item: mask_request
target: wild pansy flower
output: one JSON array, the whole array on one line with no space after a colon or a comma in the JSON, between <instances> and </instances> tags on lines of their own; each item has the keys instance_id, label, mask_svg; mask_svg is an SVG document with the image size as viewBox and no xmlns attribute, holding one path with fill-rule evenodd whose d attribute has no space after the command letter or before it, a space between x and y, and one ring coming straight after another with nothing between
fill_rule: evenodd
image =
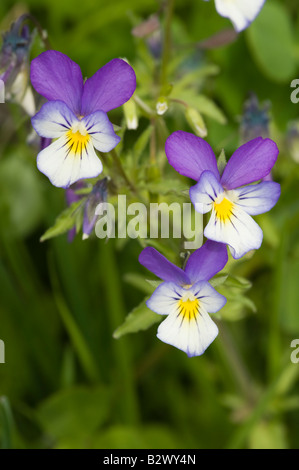
<instances>
[{"instance_id":1,"label":"wild pansy flower","mask_svg":"<svg viewBox=\"0 0 299 470\"><path fill-rule=\"evenodd\" d=\"M223 269L228 259L226 246L208 240L203 246L191 254L183 270L170 262L154 248L148 247L143 250L139 257L139 262L149 270L164 281L157 288L147 302L147 307L158 314L168 316L158 327L157 337L162 341L186 352L189 357L201 355L217 336L218 332L217 326L210 317L208 313L217 313L226 303L225 297L218 293L208 282L214 275Z\"/></svg>"},{"instance_id":2,"label":"wild pansy flower","mask_svg":"<svg viewBox=\"0 0 299 470\"><path fill-rule=\"evenodd\" d=\"M263 239L263 233L261 229L251 216L261 214L270 210L276 203L280 196L280 185L271 181L265 181L252 185L268 175L276 161L279 151L275 143L270 139L256 138L243 145L236 150L226 165L221 176L217 167L217 160L211 147L204 139L183 131L177 131L168 137L165 147L166 154L169 162L179 173L198 181L196 185L190 188L190 198L195 207L196 211L203 214L211 212L211 217L204 231L205 237L211 240L228 244L233 257L236 259L240 258L249 251L260 247Z\"/></svg>"},{"instance_id":3,"label":"wild pansy flower","mask_svg":"<svg viewBox=\"0 0 299 470\"><path fill-rule=\"evenodd\" d=\"M38 154L37 161L38 169L48 177L53 185L66 188L75 182L81 179L96 177L102 172L102 164L95 151L108 152L118 144L120 139L115 133L106 113L111 110L120 106L130 99L136 88L136 78L132 67L122 59L114 59L102 67L90 78L84 83L80 67L68 57L60 52L52 50L43 53L33 60L31 66L31 82L37 92L49 100L32 119L32 124L37 134L44 138L57 139Z\"/></svg>"},{"instance_id":4,"label":"wild pansy flower","mask_svg":"<svg viewBox=\"0 0 299 470\"><path fill-rule=\"evenodd\" d=\"M218 14L226 18L229 18L233 24L235 29L239 32L243 30L249 26L251 22L255 19L261 10L266 0L215 0L215 6Z\"/></svg>"}]
</instances>

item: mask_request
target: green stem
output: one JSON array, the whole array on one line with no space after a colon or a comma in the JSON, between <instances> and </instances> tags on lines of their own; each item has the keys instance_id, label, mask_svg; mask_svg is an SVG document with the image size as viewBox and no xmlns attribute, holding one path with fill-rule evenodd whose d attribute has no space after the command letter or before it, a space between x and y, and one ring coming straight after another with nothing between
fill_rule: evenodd
<instances>
[{"instance_id":1,"label":"green stem","mask_svg":"<svg viewBox=\"0 0 299 470\"><path fill-rule=\"evenodd\" d=\"M168 0L167 4L166 13L165 25L164 34L164 43L162 56L161 75L161 94L164 94L163 91L167 84L168 68L169 59L170 55L171 43L171 25L174 8L174 0Z\"/></svg>"},{"instance_id":2,"label":"green stem","mask_svg":"<svg viewBox=\"0 0 299 470\"><path fill-rule=\"evenodd\" d=\"M283 378L286 373L286 368L292 368L293 364L287 365L289 361L289 356L287 355L284 362L283 366L278 374L272 382L267 388L261 396L259 400L248 418L241 427L238 428L238 429L229 443L228 448L231 449L239 449L243 448L246 441L251 431L254 427L265 414L269 406L269 405L280 389Z\"/></svg>"},{"instance_id":3,"label":"green stem","mask_svg":"<svg viewBox=\"0 0 299 470\"><path fill-rule=\"evenodd\" d=\"M91 382L96 382L100 379L97 365L92 355L84 337L81 332L68 307L62 295L55 269L53 260L50 257L49 262L49 269L54 298L56 303L59 314L76 352L81 365L87 376Z\"/></svg>"},{"instance_id":4,"label":"green stem","mask_svg":"<svg viewBox=\"0 0 299 470\"><path fill-rule=\"evenodd\" d=\"M222 322L220 332L220 339L222 343L223 347L223 351L226 357L226 359L229 365L229 368L242 394L245 398L249 405L253 405L256 400L256 391L253 385L253 382L247 369L242 359L239 354L232 337L227 327Z\"/></svg>"},{"instance_id":5,"label":"green stem","mask_svg":"<svg viewBox=\"0 0 299 470\"><path fill-rule=\"evenodd\" d=\"M284 294L281 287L284 285L283 280L285 273L285 260L288 244L288 238L286 224L281 233L281 240L277 255L274 274L273 291L272 299L273 299L271 315L270 316L270 324L268 348L268 372L270 381L274 377L275 377L279 368L281 360L281 343L280 330L279 317L281 309L284 309Z\"/></svg>"},{"instance_id":6,"label":"green stem","mask_svg":"<svg viewBox=\"0 0 299 470\"><path fill-rule=\"evenodd\" d=\"M121 163L120 159L117 154L114 148L110 153L111 157L112 155L113 162L118 172L132 192L137 195L138 194L137 190L134 185L129 179L126 174Z\"/></svg>"},{"instance_id":7,"label":"green stem","mask_svg":"<svg viewBox=\"0 0 299 470\"><path fill-rule=\"evenodd\" d=\"M119 385L121 392L121 399L119 400L122 416L126 423L135 425L138 421L138 414L137 399L134 382L134 375L132 369L129 347L129 343L125 337L119 340L114 340L114 348L117 365ZM111 333L123 322L126 315L123 299L119 274L116 262L112 239L107 244L103 245L100 254L100 262L105 268L105 272L103 277L104 291L106 293L109 310L109 314L106 318L110 321Z\"/></svg>"}]
</instances>

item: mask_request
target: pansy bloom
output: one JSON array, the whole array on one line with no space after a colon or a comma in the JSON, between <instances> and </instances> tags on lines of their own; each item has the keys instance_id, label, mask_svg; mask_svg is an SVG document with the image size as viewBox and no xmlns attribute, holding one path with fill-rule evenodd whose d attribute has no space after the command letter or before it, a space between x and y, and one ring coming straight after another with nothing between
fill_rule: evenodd
<instances>
[{"instance_id":1,"label":"pansy bloom","mask_svg":"<svg viewBox=\"0 0 299 470\"><path fill-rule=\"evenodd\" d=\"M263 6L266 0L215 0L215 6L218 13L222 16L230 19L233 24L235 29L239 32L243 30L249 26L252 21L256 18Z\"/></svg>"},{"instance_id":2,"label":"pansy bloom","mask_svg":"<svg viewBox=\"0 0 299 470\"><path fill-rule=\"evenodd\" d=\"M261 214L270 210L276 203L280 196L280 185L271 181L263 181L256 184L252 184L266 177L270 172L276 161L279 151L275 143L270 139L259 137L248 142L237 149L231 157L224 169L221 176L218 170L216 158L211 147L204 139L183 131L176 131L167 139L165 149L169 163L181 174L198 181L196 185L190 188L190 198L197 211L203 214L211 212L211 217L204 231L205 237L211 240L228 244L233 257L236 259L240 258L249 251L260 247L263 239L263 233L261 229L251 216Z\"/></svg>"},{"instance_id":3,"label":"pansy bloom","mask_svg":"<svg viewBox=\"0 0 299 470\"><path fill-rule=\"evenodd\" d=\"M207 347L211 344L218 334L218 327L208 314L218 312L225 304L226 298L218 293L208 282L215 274L222 270L227 262L227 250L225 245L207 241L202 247L191 254L183 270L170 262L154 248L148 247L143 250L139 257L139 262L149 270L164 281L157 288L147 302L147 306L156 313L168 317L159 325L157 336L160 340L186 352L189 357L203 354Z\"/></svg>"},{"instance_id":4,"label":"pansy bloom","mask_svg":"<svg viewBox=\"0 0 299 470\"><path fill-rule=\"evenodd\" d=\"M120 106L130 99L136 88L136 76L131 66L121 59L114 59L101 68L90 78L84 83L80 67L64 54L54 50L44 52L32 61L31 68L31 82L37 92L49 100L32 119L32 124L38 135L45 138L57 139L38 154L37 163L38 169L48 177L53 185L66 188L80 179L96 177L102 172L102 164L95 151L108 152L118 144L120 139L115 133L112 125L107 116L107 112Z\"/></svg>"}]
</instances>

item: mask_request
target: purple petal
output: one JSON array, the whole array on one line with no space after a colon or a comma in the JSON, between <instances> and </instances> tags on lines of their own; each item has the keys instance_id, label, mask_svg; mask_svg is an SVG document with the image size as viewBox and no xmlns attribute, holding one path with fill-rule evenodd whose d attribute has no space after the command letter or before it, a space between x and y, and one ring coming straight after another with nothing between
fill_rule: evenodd
<instances>
[{"instance_id":1,"label":"purple petal","mask_svg":"<svg viewBox=\"0 0 299 470\"><path fill-rule=\"evenodd\" d=\"M42 150L51 144L52 140L53 139L49 138L41 137L40 144L40 150Z\"/></svg>"},{"instance_id":2,"label":"purple petal","mask_svg":"<svg viewBox=\"0 0 299 470\"><path fill-rule=\"evenodd\" d=\"M216 158L210 145L203 139L190 133L183 131L176 131L167 138L165 146L165 151L169 162L175 169L178 173L198 181L203 171L208 170L214 173L217 179L219 180L219 175Z\"/></svg>"},{"instance_id":3,"label":"purple petal","mask_svg":"<svg viewBox=\"0 0 299 470\"><path fill-rule=\"evenodd\" d=\"M88 201L85 207L83 221L83 228L82 226L83 237L84 239L89 237L93 229L98 218L98 216L99 215L95 214L92 216L90 216L89 211L89 207Z\"/></svg>"},{"instance_id":4,"label":"purple petal","mask_svg":"<svg viewBox=\"0 0 299 470\"><path fill-rule=\"evenodd\" d=\"M226 245L209 240L204 245L192 253L189 258L186 265L185 271L192 283L199 281L207 281L223 269L227 262L228 261L228 257Z\"/></svg>"},{"instance_id":5,"label":"purple petal","mask_svg":"<svg viewBox=\"0 0 299 470\"><path fill-rule=\"evenodd\" d=\"M155 249L151 247L146 247L139 256L139 262L158 277L165 281L169 281L181 285L189 285L190 281L188 277L184 271L175 265L170 262L162 255Z\"/></svg>"},{"instance_id":6,"label":"purple petal","mask_svg":"<svg viewBox=\"0 0 299 470\"><path fill-rule=\"evenodd\" d=\"M235 204L237 205L250 215L256 215L261 214L267 212L273 208L277 202L280 196L281 192L280 185L277 183L268 181L257 184L246 186L238 189L233 192L239 197Z\"/></svg>"},{"instance_id":7,"label":"purple petal","mask_svg":"<svg viewBox=\"0 0 299 470\"><path fill-rule=\"evenodd\" d=\"M271 182L273 181L272 172L271 172L263 178L263 181L267 182Z\"/></svg>"},{"instance_id":8,"label":"purple petal","mask_svg":"<svg viewBox=\"0 0 299 470\"><path fill-rule=\"evenodd\" d=\"M59 100L65 102L74 113L79 115L81 108L81 99L83 91L83 80L81 71L79 66L68 57L60 52L52 50L42 53L31 62L31 81L33 86L37 92L49 100Z\"/></svg>"},{"instance_id":9,"label":"purple petal","mask_svg":"<svg viewBox=\"0 0 299 470\"><path fill-rule=\"evenodd\" d=\"M136 77L133 69L126 61L119 59L114 59L108 63L97 71L92 77L88 79L84 85L81 114L83 115L87 115L99 110L107 112L122 105L131 98L136 88Z\"/></svg>"},{"instance_id":10,"label":"purple petal","mask_svg":"<svg viewBox=\"0 0 299 470\"><path fill-rule=\"evenodd\" d=\"M68 231L67 239L70 244L74 239L76 235L76 227L73 227L72 229Z\"/></svg>"},{"instance_id":11,"label":"purple petal","mask_svg":"<svg viewBox=\"0 0 299 470\"><path fill-rule=\"evenodd\" d=\"M261 136L243 145L236 150L228 162L221 178L221 184L227 189L234 189L244 185L252 183L262 179L269 174L277 159L279 152L276 144L270 139L263 139Z\"/></svg>"}]
</instances>

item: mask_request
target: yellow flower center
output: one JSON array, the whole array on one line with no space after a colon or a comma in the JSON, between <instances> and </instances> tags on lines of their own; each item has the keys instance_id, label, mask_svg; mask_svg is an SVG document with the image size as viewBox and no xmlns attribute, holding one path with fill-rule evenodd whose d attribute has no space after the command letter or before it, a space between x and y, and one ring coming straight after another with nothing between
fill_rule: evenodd
<instances>
[{"instance_id":1,"label":"yellow flower center","mask_svg":"<svg viewBox=\"0 0 299 470\"><path fill-rule=\"evenodd\" d=\"M190 321L196 318L197 315L199 310L199 300L196 298L188 298L184 300L184 297L178 301L178 307L180 316L182 316L184 320L188 320Z\"/></svg>"},{"instance_id":2,"label":"yellow flower center","mask_svg":"<svg viewBox=\"0 0 299 470\"><path fill-rule=\"evenodd\" d=\"M85 135L83 134L78 130L74 133L73 130L69 130L66 134L67 140L67 147L70 153L72 153L78 155L82 155L83 151L87 151L86 150L87 145L90 140L90 136L86 133Z\"/></svg>"},{"instance_id":3,"label":"yellow flower center","mask_svg":"<svg viewBox=\"0 0 299 470\"><path fill-rule=\"evenodd\" d=\"M232 214L233 203L229 200L225 198L219 203L214 202L214 207L216 214L217 219L221 219L219 220L225 222L229 221Z\"/></svg>"}]
</instances>

